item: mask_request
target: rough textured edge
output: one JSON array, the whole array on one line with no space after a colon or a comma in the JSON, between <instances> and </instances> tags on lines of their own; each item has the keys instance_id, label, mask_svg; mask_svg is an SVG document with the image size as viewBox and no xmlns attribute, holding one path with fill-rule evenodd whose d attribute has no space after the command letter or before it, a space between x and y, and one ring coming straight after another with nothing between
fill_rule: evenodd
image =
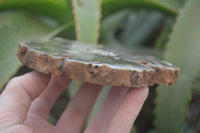
<instances>
[{"instance_id":1,"label":"rough textured edge","mask_svg":"<svg viewBox=\"0 0 200 133\"><path fill-rule=\"evenodd\" d=\"M91 63L87 63L79 62L68 59L61 57L55 57L35 50L27 47L22 43L20 43L19 46L18 54L17 54L20 61L25 65L31 68L43 73L56 75L59 76L69 77L75 80L76 80L102 85L122 86L131 87L139 87L152 86L157 83L157 84L170 85L174 84L176 82L176 78L173 77L177 74L177 70L159 69L158 71L155 67L155 72L154 70L150 71L138 71L128 70L114 69L108 66L109 65L104 65L98 66ZM158 82L155 81L158 80ZM167 74L167 79L166 77Z\"/></svg>"}]
</instances>

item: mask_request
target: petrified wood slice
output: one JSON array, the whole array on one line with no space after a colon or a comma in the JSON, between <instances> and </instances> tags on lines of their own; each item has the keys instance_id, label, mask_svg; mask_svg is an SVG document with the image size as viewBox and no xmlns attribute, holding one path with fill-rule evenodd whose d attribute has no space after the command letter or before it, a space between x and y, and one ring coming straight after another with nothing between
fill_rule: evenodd
<instances>
[{"instance_id":1,"label":"petrified wood slice","mask_svg":"<svg viewBox=\"0 0 200 133\"><path fill-rule=\"evenodd\" d=\"M78 80L91 83L103 85L121 86L132 87L138 87L151 86L155 84L170 85L174 84L176 81L179 73L179 69L173 66L169 63L162 61L154 57L149 56L137 55L127 55L123 53L115 52L110 51L106 49L101 45L96 46L73 41L66 40L62 39L55 39L48 41L26 41L19 44L18 57L21 62L25 65L42 73L51 74L59 76L70 77L71 79Z\"/></svg>"}]
</instances>

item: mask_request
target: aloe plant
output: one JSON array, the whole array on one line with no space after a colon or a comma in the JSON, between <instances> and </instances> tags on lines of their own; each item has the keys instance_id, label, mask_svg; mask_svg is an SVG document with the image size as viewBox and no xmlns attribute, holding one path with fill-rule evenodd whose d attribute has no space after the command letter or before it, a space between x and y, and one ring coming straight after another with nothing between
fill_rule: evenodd
<instances>
[{"instance_id":1,"label":"aloe plant","mask_svg":"<svg viewBox=\"0 0 200 133\"><path fill-rule=\"evenodd\" d=\"M188 117L194 117L192 114L185 119L187 110L191 111L190 101L197 91L193 92L194 88L199 89L199 87L194 87L193 82L199 82L196 77L200 74L200 64L198 61L200 49L199 41L200 27L199 9L200 1L196 0L126 0L128 1L120 0L56 0L5 0L0 2L0 75L0 89L4 86L8 80L22 69L20 64L16 57L16 53L19 41L31 39L39 39L43 40L52 38L57 36L95 44L101 43L109 47L119 49L124 48L128 51L142 54L144 53L156 56L164 59L180 67L181 71L178 83L171 87L155 86L151 88L150 95L139 117L135 124L134 131L140 133L147 132L158 132L163 133L168 132L172 133L183 132L199 132L200 129L194 126L198 123L191 125L188 120ZM109 87L106 86L102 91L99 96L88 121L90 121L99 108L109 91ZM70 87L75 89L68 89L69 92L65 92L64 96L68 95L70 99L78 88L79 84L73 81ZM54 123L61 112L62 107L55 107L50 121ZM57 108L59 113L55 114ZM192 109L198 109L192 106ZM62 97L59 101L62 102Z\"/></svg>"},{"instance_id":2,"label":"aloe plant","mask_svg":"<svg viewBox=\"0 0 200 133\"><path fill-rule=\"evenodd\" d=\"M192 89L194 81L200 69L200 63L198 62L200 47L199 43L200 41L198 34L200 34L200 26L199 28L200 19L198 16L197 12L200 12L198 6L200 3L199 1L191 0L186 5L179 17L177 18L177 22L174 27L173 32L170 37L170 38L164 58L172 62L176 63L177 67L178 65L182 71L177 84L171 87L166 88L160 86L158 89L158 96L156 100L157 105L156 112L155 110L157 116L155 122L157 126L158 131L163 132L161 133L168 132L180 132L180 128L182 123L184 119L185 111L192 94ZM172 121L172 123L164 123L167 121ZM176 49L180 48L179 53ZM192 24L192 27L187 27ZM194 33L193 36L189 34ZM196 65L190 65L194 63Z\"/></svg>"}]
</instances>

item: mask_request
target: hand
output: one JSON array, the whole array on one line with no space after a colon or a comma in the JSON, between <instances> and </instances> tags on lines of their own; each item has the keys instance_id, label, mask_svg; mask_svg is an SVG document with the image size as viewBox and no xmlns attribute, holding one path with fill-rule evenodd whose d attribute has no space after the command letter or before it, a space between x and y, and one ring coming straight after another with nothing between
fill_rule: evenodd
<instances>
[{"instance_id":1,"label":"hand","mask_svg":"<svg viewBox=\"0 0 200 133\"><path fill-rule=\"evenodd\" d=\"M59 77L53 76L51 77L47 75L36 72L32 72L22 76L14 78L9 82L7 86L3 92L0 96L0 132L3 133L80 133L89 115L93 105L102 87L102 86L87 83L83 83L79 90L69 103L56 125L51 125L47 120L52 106L56 100L62 92L70 83L70 79ZM132 126L148 94L148 88L134 88L116 87L112 87L112 88L105 101L99 111L95 117L85 130L84 133L126 133L130 132Z\"/></svg>"}]
</instances>

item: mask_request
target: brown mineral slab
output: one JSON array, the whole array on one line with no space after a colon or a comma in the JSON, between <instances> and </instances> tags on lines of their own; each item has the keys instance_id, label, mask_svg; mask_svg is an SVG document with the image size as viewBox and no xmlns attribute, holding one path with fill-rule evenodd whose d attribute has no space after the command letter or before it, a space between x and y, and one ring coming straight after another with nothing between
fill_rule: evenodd
<instances>
[{"instance_id":1,"label":"brown mineral slab","mask_svg":"<svg viewBox=\"0 0 200 133\"><path fill-rule=\"evenodd\" d=\"M70 77L71 79L102 85L122 86L131 87L140 87L151 86L155 84L169 85L173 85L176 81L179 73L179 69L173 66L170 63L163 61L151 56L137 55L127 55L126 52L116 52L107 49L101 45L94 45L56 38L48 41L25 41L19 44L18 55L19 60L25 65L42 73L51 74L59 76Z\"/></svg>"}]
</instances>

